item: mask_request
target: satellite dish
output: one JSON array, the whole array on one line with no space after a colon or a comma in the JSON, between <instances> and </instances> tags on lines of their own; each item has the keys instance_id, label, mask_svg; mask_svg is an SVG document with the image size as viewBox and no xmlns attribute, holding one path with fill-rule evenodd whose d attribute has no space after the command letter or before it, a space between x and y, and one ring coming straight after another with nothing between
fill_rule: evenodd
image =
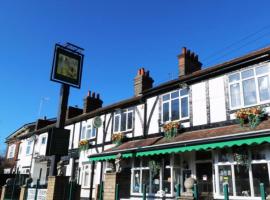
<instances>
[{"instance_id":1,"label":"satellite dish","mask_svg":"<svg viewBox=\"0 0 270 200\"><path fill-rule=\"evenodd\" d=\"M101 116L98 116L94 118L93 122L93 126L96 128L97 128L101 127L102 123L102 121L100 117Z\"/></svg>"}]
</instances>

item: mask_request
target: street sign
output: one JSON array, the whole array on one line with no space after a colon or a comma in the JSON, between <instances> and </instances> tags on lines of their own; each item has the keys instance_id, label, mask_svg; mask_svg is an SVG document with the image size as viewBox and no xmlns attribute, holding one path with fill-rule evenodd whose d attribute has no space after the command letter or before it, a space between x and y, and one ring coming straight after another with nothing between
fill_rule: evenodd
<instances>
[{"instance_id":1,"label":"street sign","mask_svg":"<svg viewBox=\"0 0 270 200\"><path fill-rule=\"evenodd\" d=\"M57 44L55 46L55 50L54 55L53 64L51 72L51 80L53 81L62 83L73 87L80 88L81 84L82 69L83 61L83 54L78 51L71 48L67 45L68 46L64 46Z\"/></svg>"}]
</instances>

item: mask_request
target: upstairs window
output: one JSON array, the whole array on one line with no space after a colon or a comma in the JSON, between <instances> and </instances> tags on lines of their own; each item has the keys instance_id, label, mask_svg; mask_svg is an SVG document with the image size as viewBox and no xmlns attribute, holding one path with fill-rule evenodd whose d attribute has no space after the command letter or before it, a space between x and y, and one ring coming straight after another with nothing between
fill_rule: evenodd
<instances>
[{"instance_id":1,"label":"upstairs window","mask_svg":"<svg viewBox=\"0 0 270 200\"><path fill-rule=\"evenodd\" d=\"M126 110L119 111L114 114L114 132L120 132L132 130L133 126L133 109L124 109Z\"/></svg>"},{"instance_id":2,"label":"upstairs window","mask_svg":"<svg viewBox=\"0 0 270 200\"><path fill-rule=\"evenodd\" d=\"M260 103L269 102L270 98L270 65L266 64L261 66L245 70L232 74L228 76L229 85L230 99L230 105L232 109L237 108L251 106L255 105Z\"/></svg>"},{"instance_id":3,"label":"upstairs window","mask_svg":"<svg viewBox=\"0 0 270 200\"><path fill-rule=\"evenodd\" d=\"M185 119L189 117L189 103L188 90L187 88L175 91L168 93L162 96L162 121L164 122L178 120Z\"/></svg>"},{"instance_id":4,"label":"upstairs window","mask_svg":"<svg viewBox=\"0 0 270 200\"><path fill-rule=\"evenodd\" d=\"M8 158L14 158L15 154L15 146L17 145L14 144L10 146L9 145L8 152Z\"/></svg>"},{"instance_id":5,"label":"upstairs window","mask_svg":"<svg viewBox=\"0 0 270 200\"><path fill-rule=\"evenodd\" d=\"M42 145L46 144L46 137L44 135L41 139L41 145Z\"/></svg>"},{"instance_id":6,"label":"upstairs window","mask_svg":"<svg viewBox=\"0 0 270 200\"><path fill-rule=\"evenodd\" d=\"M81 140L90 139L92 139L96 137L96 128L92 126L94 125L91 124L86 125L88 126L83 126L82 129L81 136Z\"/></svg>"},{"instance_id":7,"label":"upstairs window","mask_svg":"<svg viewBox=\"0 0 270 200\"><path fill-rule=\"evenodd\" d=\"M27 144L26 151L26 155L30 155L32 152L31 151L32 141L28 141Z\"/></svg>"}]
</instances>

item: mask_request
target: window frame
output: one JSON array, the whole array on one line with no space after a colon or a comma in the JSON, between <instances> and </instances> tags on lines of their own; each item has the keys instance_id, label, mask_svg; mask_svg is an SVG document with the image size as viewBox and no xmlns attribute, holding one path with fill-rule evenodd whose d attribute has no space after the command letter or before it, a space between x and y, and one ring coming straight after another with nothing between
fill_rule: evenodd
<instances>
[{"instance_id":1,"label":"window frame","mask_svg":"<svg viewBox=\"0 0 270 200\"><path fill-rule=\"evenodd\" d=\"M31 155L32 151L31 149L33 141L27 141L26 150L26 155Z\"/></svg>"},{"instance_id":2,"label":"window frame","mask_svg":"<svg viewBox=\"0 0 270 200\"><path fill-rule=\"evenodd\" d=\"M230 195L231 197L236 198L245 198L245 196L237 196L236 193L237 187L236 182L235 165L236 167L238 162L234 161L232 149L228 149L229 159L228 161L219 161L219 155L221 150L216 150L215 153L215 161L214 165L215 171L215 187L214 191L219 198L223 195L219 192L223 189L221 188L220 187L220 180L219 167L222 166L229 166L232 174L231 173L232 181L232 196ZM252 157L253 149L248 148L248 157L250 164L248 169L249 177L248 175L250 191L250 196L248 196L251 200L251 198L256 199L260 199L260 197L259 196L255 196L254 188L254 181L253 183L254 176L252 172L252 165L261 164L266 164L268 169L267 168L269 179L269 186L270 184L270 157L269 153L270 147L269 145L267 145L263 146L264 150L262 151L265 155L265 159L252 159Z\"/></svg>"},{"instance_id":3,"label":"window frame","mask_svg":"<svg viewBox=\"0 0 270 200\"><path fill-rule=\"evenodd\" d=\"M189 97L190 92L189 88L181 88L183 89L179 89L171 91L161 95L161 122L164 124L173 121L180 121L185 120L190 118L190 114ZM178 99L179 105L179 119L172 120L172 101ZM187 117L182 117L182 108L181 103L183 98L187 98L188 103L187 106L187 110L188 114ZM169 103L169 119L168 121L164 121L163 105L166 103ZM172 98L171 95L172 93L176 93L174 92L178 92L179 97ZM187 94L183 95L181 95L181 91L186 89L187 90ZM163 97L167 95L169 95L169 99L167 100L163 100Z\"/></svg>"},{"instance_id":4,"label":"window frame","mask_svg":"<svg viewBox=\"0 0 270 200\"><path fill-rule=\"evenodd\" d=\"M97 136L97 128L94 127L93 124L89 123L85 124L82 127L80 138L80 142L82 140L86 140L95 139ZM88 138L88 131L90 131L90 135ZM93 137L93 133L95 133L94 135ZM85 135L84 136L84 137L81 136Z\"/></svg>"},{"instance_id":5,"label":"window frame","mask_svg":"<svg viewBox=\"0 0 270 200\"><path fill-rule=\"evenodd\" d=\"M149 166L143 166L143 159L146 159L144 158L139 158L139 167L134 167L135 163L135 157L132 161L131 175L130 194L133 195L143 195L142 188L142 177L144 169L149 171L149 192L145 194L148 196L156 197L160 197L160 194L158 193L153 193L152 190L153 189L152 184L152 174L149 169ZM164 187L163 182L164 174L164 170L165 168L170 170L170 174L171 180L174 180L174 168L175 168L173 163L174 157L172 154L169 159L170 159L170 163L169 166L164 166L164 158L161 160L162 166L159 172L159 189L158 191L162 190L163 191ZM135 176L134 171L139 171L140 175L140 185L139 192L133 192L134 174ZM170 186L170 193L165 193L165 197L173 197L174 195L174 181L171 181Z\"/></svg>"},{"instance_id":6,"label":"window frame","mask_svg":"<svg viewBox=\"0 0 270 200\"><path fill-rule=\"evenodd\" d=\"M113 133L124 132L132 131L134 127L134 108L128 108L126 109L120 110L114 113L113 120L114 118L113 123ZM126 120L125 121L126 125L125 130L121 130L122 121L122 117L125 112L126 116ZM131 125L131 128L127 128L129 127L128 121L129 123L128 116L131 112L132 116ZM116 117L119 117L118 124L116 124ZM118 130L116 130L116 125L118 125Z\"/></svg>"},{"instance_id":7,"label":"window frame","mask_svg":"<svg viewBox=\"0 0 270 200\"><path fill-rule=\"evenodd\" d=\"M10 145L8 149L8 153L7 158L10 159L15 157L15 152L16 144L11 144L13 145Z\"/></svg>"},{"instance_id":8,"label":"window frame","mask_svg":"<svg viewBox=\"0 0 270 200\"><path fill-rule=\"evenodd\" d=\"M268 66L270 69L270 63L264 63L257 65L237 71L236 71L227 75L228 90L229 96L229 106L230 110L235 110L237 109L250 107L262 104L268 103L270 102L270 98L267 100L260 100L260 93L258 80L259 78L267 76L268 77L269 85L270 83L270 70L269 72L265 72L261 74L256 75L256 69L264 66ZM244 94L243 82L252 79L256 80L255 81L256 97L256 102L255 104L245 105ZM232 103L231 102L232 98L230 86L237 83L239 84L240 90L240 105L232 107ZM250 70L252 70L253 74L254 75L246 78L242 78L242 73ZM238 74L239 76L239 80L229 81L230 76Z\"/></svg>"}]
</instances>

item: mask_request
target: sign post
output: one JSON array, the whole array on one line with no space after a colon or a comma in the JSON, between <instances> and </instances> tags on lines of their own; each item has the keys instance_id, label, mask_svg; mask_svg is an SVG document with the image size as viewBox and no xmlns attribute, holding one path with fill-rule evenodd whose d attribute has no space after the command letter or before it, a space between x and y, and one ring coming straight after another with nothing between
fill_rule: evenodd
<instances>
[{"instance_id":1,"label":"sign post","mask_svg":"<svg viewBox=\"0 0 270 200\"><path fill-rule=\"evenodd\" d=\"M65 154L68 150L68 144L69 138L67 138L69 134L69 130L64 129L65 125L66 114L68 102L70 87L80 88L81 84L82 71L83 61L84 56L82 53L83 49L75 45L70 43L66 43L65 45L56 44L55 46L53 62L50 80L56 82L61 83L60 96L58 112L57 117L56 128L53 128L50 132L50 143L48 147L49 148L48 152L51 157L50 175L56 175L57 171L56 167L57 163L60 159L60 156ZM61 146L61 149L57 148Z\"/></svg>"},{"instance_id":2,"label":"sign post","mask_svg":"<svg viewBox=\"0 0 270 200\"><path fill-rule=\"evenodd\" d=\"M56 128L64 128L65 122L65 117L68 104L68 101L70 86L80 88L81 83L82 69L83 60L84 56L81 52L83 49L71 43L67 43L67 44L63 46L59 44L56 44L55 47L53 63L51 74L51 81L58 82L62 84L60 93L60 97L59 108L57 118Z\"/></svg>"}]
</instances>

